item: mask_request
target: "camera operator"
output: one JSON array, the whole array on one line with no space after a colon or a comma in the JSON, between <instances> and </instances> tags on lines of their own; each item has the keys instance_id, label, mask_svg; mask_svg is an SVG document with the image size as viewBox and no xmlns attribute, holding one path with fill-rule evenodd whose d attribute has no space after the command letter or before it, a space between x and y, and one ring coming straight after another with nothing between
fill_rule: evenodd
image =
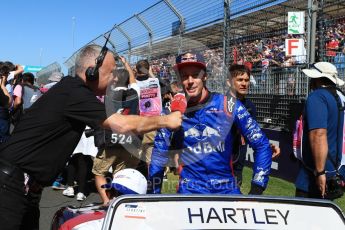
<instances>
[{"instance_id":1,"label":"camera operator","mask_svg":"<svg viewBox=\"0 0 345 230\"><path fill-rule=\"evenodd\" d=\"M104 105L95 96L105 95L108 84L113 79L113 72L116 68L114 54L105 47L101 47L97 45L88 45L81 49L76 59L75 67L76 77L67 76L41 97L29 108L13 131L12 135L0 150L0 204L0 225L2 230L29 229L39 229L39 203L43 187L50 186L59 173L63 170L69 157L77 145L84 130L87 125L93 128L100 126L122 133L132 132L137 133L145 133L163 127L174 129L181 125L182 117L180 113L172 113L166 116L143 117L131 115L114 114L107 118Z\"/></svg>"},{"instance_id":2,"label":"camera operator","mask_svg":"<svg viewBox=\"0 0 345 230\"><path fill-rule=\"evenodd\" d=\"M22 74L24 71L23 67L21 65L17 64L16 65L9 61L7 61L3 64L9 68L9 74L8 74L6 87L10 95L13 96L14 89L17 84L21 83L22 79ZM10 112L11 112L13 105L13 103L10 107Z\"/></svg>"},{"instance_id":3,"label":"camera operator","mask_svg":"<svg viewBox=\"0 0 345 230\"><path fill-rule=\"evenodd\" d=\"M343 136L344 110L341 109L343 100L341 100L342 92L335 87L344 85L344 81L339 78L336 67L332 64L327 62L317 62L309 69L302 69L306 76L310 78L310 84L312 91L308 96L304 110L304 117L303 138L302 142L303 150L303 164L300 164L300 169L295 184L297 197L322 198L333 200L342 196L343 192L341 186L341 177L338 170L340 160L342 156Z\"/></svg>"}]
</instances>

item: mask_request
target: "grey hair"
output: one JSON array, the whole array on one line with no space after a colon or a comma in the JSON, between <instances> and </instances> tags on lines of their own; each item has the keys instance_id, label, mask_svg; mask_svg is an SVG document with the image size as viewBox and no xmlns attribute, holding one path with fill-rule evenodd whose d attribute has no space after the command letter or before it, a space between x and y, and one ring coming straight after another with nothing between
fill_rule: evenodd
<instances>
[{"instance_id":1,"label":"grey hair","mask_svg":"<svg viewBox=\"0 0 345 230\"><path fill-rule=\"evenodd\" d=\"M96 58L98 57L102 49L102 47L98 45L92 44L94 45L88 45L82 48L79 52L76 58L75 63L75 73L77 74L84 73L88 67L96 65L95 64Z\"/></svg>"}]
</instances>

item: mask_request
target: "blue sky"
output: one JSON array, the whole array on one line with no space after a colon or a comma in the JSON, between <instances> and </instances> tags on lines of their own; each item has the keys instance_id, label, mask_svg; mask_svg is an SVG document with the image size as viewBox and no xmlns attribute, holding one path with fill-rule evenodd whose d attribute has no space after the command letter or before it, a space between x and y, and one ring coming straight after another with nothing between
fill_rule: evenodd
<instances>
[{"instance_id":1,"label":"blue sky","mask_svg":"<svg viewBox=\"0 0 345 230\"><path fill-rule=\"evenodd\" d=\"M46 66L56 61L61 64L78 49L102 33L112 28L113 24L118 24L130 17L135 13L139 13L160 0L53 0L37 0L33 1L15 0L1 1L2 14L1 12L2 30L0 37L0 60L4 61L8 60L18 64L40 66L38 65ZM73 21L75 21L75 26L73 31ZM75 20L71 19L75 16Z\"/></svg>"}]
</instances>

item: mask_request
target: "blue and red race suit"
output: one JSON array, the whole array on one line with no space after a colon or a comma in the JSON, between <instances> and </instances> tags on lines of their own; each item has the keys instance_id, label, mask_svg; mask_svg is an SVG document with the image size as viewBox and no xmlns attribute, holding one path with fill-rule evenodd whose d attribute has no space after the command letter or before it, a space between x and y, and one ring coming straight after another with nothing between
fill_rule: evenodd
<instances>
[{"instance_id":1,"label":"blue and red race suit","mask_svg":"<svg viewBox=\"0 0 345 230\"><path fill-rule=\"evenodd\" d=\"M168 162L170 153L179 153L183 168L180 174L178 193L201 193L205 194L209 193L226 194L241 194L233 175L231 159L233 147L233 140L235 137L231 130L232 124L234 122L250 146L254 151L255 161L253 167L252 185L258 186L264 190L267 186L272 162L271 158L272 154L269 141L262 131L257 123L251 116L239 100L216 93L209 93L209 97L204 104L201 104L196 107L188 108L184 115L181 129L174 132L166 128L158 130L155 140L149 169L148 188L148 193L160 193L165 166Z\"/></svg>"}]
</instances>

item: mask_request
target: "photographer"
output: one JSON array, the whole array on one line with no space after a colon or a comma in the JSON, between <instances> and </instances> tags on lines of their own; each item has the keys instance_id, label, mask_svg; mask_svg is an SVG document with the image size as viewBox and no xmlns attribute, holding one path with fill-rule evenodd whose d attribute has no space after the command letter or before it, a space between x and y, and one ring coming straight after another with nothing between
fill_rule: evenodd
<instances>
[{"instance_id":1,"label":"photographer","mask_svg":"<svg viewBox=\"0 0 345 230\"><path fill-rule=\"evenodd\" d=\"M12 98L6 87L7 79L8 76L10 71L9 67L4 63L0 63L0 89L1 87L0 94L0 143L2 143L6 141L9 137L9 130L10 126L9 117L9 107L11 106L12 102Z\"/></svg>"},{"instance_id":2,"label":"photographer","mask_svg":"<svg viewBox=\"0 0 345 230\"><path fill-rule=\"evenodd\" d=\"M306 76L310 78L310 84L312 91L308 96L304 110L304 121L302 146L303 152L303 163L300 164L300 170L295 183L297 197L322 198L333 200L342 196L341 179L338 169L342 155L343 136L344 111L342 107L343 100L341 98L345 96L335 87L344 85L344 81L338 78L337 68L332 64L327 62L317 62L309 69L302 69Z\"/></svg>"},{"instance_id":3,"label":"photographer","mask_svg":"<svg viewBox=\"0 0 345 230\"><path fill-rule=\"evenodd\" d=\"M4 65L8 66L9 70L8 81L16 80L18 75L24 72L24 70L22 66L18 64L16 64L16 65L9 61L5 61L7 62L4 62Z\"/></svg>"}]
</instances>

